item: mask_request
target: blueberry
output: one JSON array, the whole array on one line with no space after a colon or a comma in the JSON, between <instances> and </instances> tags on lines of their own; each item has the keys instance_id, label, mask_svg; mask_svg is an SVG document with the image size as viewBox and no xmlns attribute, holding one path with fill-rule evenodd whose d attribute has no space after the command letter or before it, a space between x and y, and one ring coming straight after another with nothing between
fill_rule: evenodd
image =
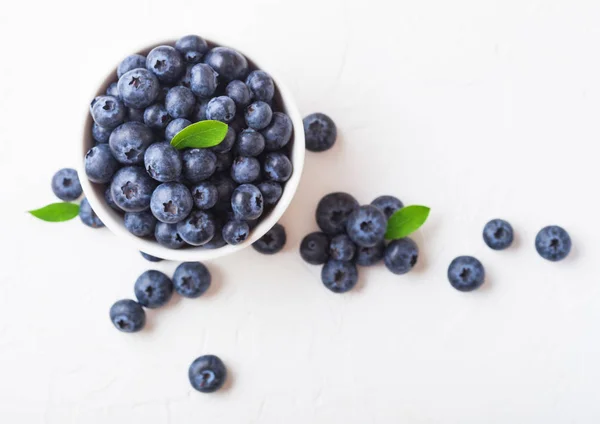
<instances>
[{"instance_id":1,"label":"blueberry","mask_svg":"<svg viewBox=\"0 0 600 424\"><path fill-rule=\"evenodd\" d=\"M222 361L217 356L211 355L206 355L196 358L189 368L188 374L189 380L193 388L202 393L211 393L216 391L222 387L226 379L227 374L226 369Z\"/></svg>"},{"instance_id":2,"label":"blueberry","mask_svg":"<svg viewBox=\"0 0 600 424\"><path fill-rule=\"evenodd\" d=\"M168 303L173 293L173 283L164 273L154 270L148 270L141 274L136 281L134 285L134 292L139 304L148 308L158 308Z\"/></svg>"},{"instance_id":3,"label":"blueberry","mask_svg":"<svg viewBox=\"0 0 600 424\"><path fill-rule=\"evenodd\" d=\"M208 269L200 262L184 262L177 267L174 273L173 280L175 291L182 296L188 298L197 298L207 291L211 284L211 275Z\"/></svg>"},{"instance_id":4,"label":"blueberry","mask_svg":"<svg viewBox=\"0 0 600 424\"><path fill-rule=\"evenodd\" d=\"M188 64L185 71L183 75L179 80L176 85L185 87L186 88L191 89L191 72L194 65L195 64Z\"/></svg>"},{"instance_id":5,"label":"blueberry","mask_svg":"<svg viewBox=\"0 0 600 424\"><path fill-rule=\"evenodd\" d=\"M118 87L120 96L126 106L141 109L143 109L152 104L159 96L160 86L159 82L155 75L146 69L134 69L127 72L120 77L118 83Z\"/></svg>"},{"instance_id":6,"label":"blueberry","mask_svg":"<svg viewBox=\"0 0 600 424\"><path fill-rule=\"evenodd\" d=\"M178 232L183 240L187 243L194 246L199 246L204 244L211 240L214 236L216 231L216 222L212 215L205 211L195 210L188 215L188 217L178 223L177 226Z\"/></svg>"},{"instance_id":7,"label":"blueberry","mask_svg":"<svg viewBox=\"0 0 600 424\"><path fill-rule=\"evenodd\" d=\"M251 93L247 85L243 82L238 80L234 80L229 83L226 87L225 91L227 96L233 100L238 108L243 108L249 105L251 100Z\"/></svg>"},{"instance_id":8,"label":"blueberry","mask_svg":"<svg viewBox=\"0 0 600 424\"><path fill-rule=\"evenodd\" d=\"M306 116L303 121L305 136L305 144L307 149L314 152L322 152L331 148L335 143L337 136L337 129L335 124L331 118L324 114L320 113L313 113L313 114Z\"/></svg>"},{"instance_id":9,"label":"blueberry","mask_svg":"<svg viewBox=\"0 0 600 424\"><path fill-rule=\"evenodd\" d=\"M114 157L109 146L106 144L100 144L87 151L84 161L86 174L89 180L95 183L106 183L110 182L115 172L119 169L120 165ZM81 194L81 187L79 187L80 192Z\"/></svg>"},{"instance_id":10,"label":"blueberry","mask_svg":"<svg viewBox=\"0 0 600 424\"><path fill-rule=\"evenodd\" d=\"M127 230L134 235L140 237L148 237L154 234L157 221L150 211L144 211L140 212L131 212L125 213L124 220L124 224Z\"/></svg>"},{"instance_id":11,"label":"blueberry","mask_svg":"<svg viewBox=\"0 0 600 424\"><path fill-rule=\"evenodd\" d=\"M211 99L209 102L206 109L206 113L207 119L221 121L226 123L230 122L234 119L236 112L236 107L234 101L230 98L226 96L221 96Z\"/></svg>"},{"instance_id":12,"label":"blueberry","mask_svg":"<svg viewBox=\"0 0 600 424\"><path fill-rule=\"evenodd\" d=\"M143 117L144 122L149 128L154 129L161 130L166 128L171 121L171 117L168 113L165 107L161 104L156 103L150 106L145 109Z\"/></svg>"},{"instance_id":13,"label":"blueberry","mask_svg":"<svg viewBox=\"0 0 600 424\"><path fill-rule=\"evenodd\" d=\"M95 141L99 143L107 143L112 132L112 129L106 128L103 127L94 122L92 128L92 136Z\"/></svg>"},{"instance_id":14,"label":"blueberry","mask_svg":"<svg viewBox=\"0 0 600 424\"><path fill-rule=\"evenodd\" d=\"M69 168L63 168L55 173L52 179L51 185L53 193L60 199L67 202L75 200L80 197L82 193L82 189L76 170Z\"/></svg>"},{"instance_id":15,"label":"blueberry","mask_svg":"<svg viewBox=\"0 0 600 424\"><path fill-rule=\"evenodd\" d=\"M158 222L155 229L155 237L158 243L168 248L173 249L177 249L181 248L186 245L185 241L181 237L177 230L177 224L169 224Z\"/></svg>"},{"instance_id":16,"label":"blueberry","mask_svg":"<svg viewBox=\"0 0 600 424\"><path fill-rule=\"evenodd\" d=\"M142 68L146 68L146 57L139 54L132 54L134 55L127 56L119 65L117 69L117 77L120 78L124 74L134 69Z\"/></svg>"},{"instance_id":17,"label":"blueberry","mask_svg":"<svg viewBox=\"0 0 600 424\"><path fill-rule=\"evenodd\" d=\"M107 87L106 91L106 95L118 98L119 97L118 86L117 82L113 82Z\"/></svg>"},{"instance_id":18,"label":"blueberry","mask_svg":"<svg viewBox=\"0 0 600 424\"><path fill-rule=\"evenodd\" d=\"M418 260L418 253L419 253L417 244L411 238L403 238L394 240L388 244L385 251L384 260L385 265L392 273L400 275L407 273L415 266Z\"/></svg>"},{"instance_id":19,"label":"blueberry","mask_svg":"<svg viewBox=\"0 0 600 424\"><path fill-rule=\"evenodd\" d=\"M190 87L195 95L206 98L213 95L218 85L218 74L211 66L200 63L193 66L191 70Z\"/></svg>"},{"instance_id":20,"label":"blueberry","mask_svg":"<svg viewBox=\"0 0 600 424\"><path fill-rule=\"evenodd\" d=\"M252 157L238 156L233 162L231 169L231 175L233 180L238 183L241 184L253 182L260 177L260 169L261 171L260 162L256 158Z\"/></svg>"},{"instance_id":21,"label":"blueberry","mask_svg":"<svg viewBox=\"0 0 600 424\"><path fill-rule=\"evenodd\" d=\"M270 123L273 117L273 113L270 106L266 102L260 101L256 101L248 106L245 110L245 118L247 125L251 128L256 130L260 130L266 128Z\"/></svg>"},{"instance_id":22,"label":"blueberry","mask_svg":"<svg viewBox=\"0 0 600 424\"><path fill-rule=\"evenodd\" d=\"M394 196L384 195L385 196L380 196L373 200L370 204L381 210L385 215L389 219L396 211L400 209L404 206L402 202Z\"/></svg>"},{"instance_id":23,"label":"blueberry","mask_svg":"<svg viewBox=\"0 0 600 424\"><path fill-rule=\"evenodd\" d=\"M133 166L130 166L119 169L114 176L111 185L111 193L114 201L118 207L127 212L139 212L149 208L152 194L156 185L154 181L142 167Z\"/></svg>"},{"instance_id":24,"label":"blueberry","mask_svg":"<svg viewBox=\"0 0 600 424\"><path fill-rule=\"evenodd\" d=\"M182 172L182 160L178 150L177 150L168 143L164 142L152 144L146 151L144 157L145 168L149 175L154 179L161 182L168 182L177 180Z\"/></svg>"},{"instance_id":25,"label":"blueberry","mask_svg":"<svg viewBox=\"0 0 600 424\"><path fill-rule=\"evenodd\" d=\"M310 264L317 265L324 264L329 258L329 245L330 241L328 236L324 233L320 232L314 232L305 236L302 241L300 247L300 255L304 261Z\"/></svg>"},{"instance_id":26,"label":"blueberry","mask_svg":"<svg viewBox=\"0 0 600 424\"><path fill-rule=\"evenodd\" d=\"M188 149L183 151L183 175L192 183L197 183L207 179L215 172L217 159L215 154L211 151L206 149Z\"/></svg>"},{"instance_id":27,"label":"blueberry","mask_svg":"<svg viewBox=\"0 0 600 424\"><path fill-rule=\"evenodd\" d=\"M93 228L98 228L105 227L103 223L97 216L91 207L87 198L84 198L80 204L79 216L82 222L86 225Z\"/></svg>"},{"instance_id":28,"label":"blueberry","mask_svg":"<svg viewBox=\"0 0 600 424\"><path fill-rule=\"evenodd\" d=\"M460 291L466 292L474 290L478 288L484 283L485 277L485 271L480 261L473 257L469 256L460 256L452 261L448 269L448 278L452 286L456 289Z\"/></svg>"},{"instance_id":29,"label":"blueberry","mask_svg":"<svg viewBox=\"0 0 600 424\"><path fill-rule=\"evenodd\" d=\"M195 207L202 210L206 210L212 208L216 204L219 199L218 195L218 191L215 185L207 181L203 181L195 185L190 189L193 199Z\"/></svg>"},{"instance_id":30,"label":"blueberry","mask_svg":"<svg viewBox=\"0 0 600 424\"><path fill-rule=\"evenodd\" d=\"M241 243L245 241L248 237L250 232L250 228L248 224L244 221L236 220L231 220L226 223L223 227L222 231L222 235L225 242L231 245L236 245Z\"/></svg>"},{"instance_id":31,"label":"blueberry","mask_svg":"<svg viewBox=\"0 0 600 424\"><path fill-rule=\"evenodd\" d=\"M170 122L167 126L165 130L165 138L167 142L171 142L175 135L187 126L191 125L191 121L183 118L177 118Z\"/></svg>"},{"instance_id":32,"label":"blueberry","mask_svg":"<svg viewBox=\"0 0 600 424\"><path fill-rule=\"evenodd\" d=\"M237 137L236 150L239 155L244 156L256 156L260 155L263 151L265 146L265 142L264 138L261 133L256 131L252 129L244 129Z\"/></svg>"},{"instance_id":33,"label":"blueberry","mask_svg":"<svg viewBox=\"0 0 600 424\"><path fill-rule=\"evenodd\" d=\"M379 209L371 205L366 205L358 208L349 215L346 227L347 233L354 242L360 246L367 247L372 247L384 239L387 225L387 220L383 212Z\"/></svg>"},{"instance_id":34,"label":"blueberry","mask_svg":"<svg viewBox=\"0 0 600 424\"><path fill-rule=\"evenodd\" d=\"M324 285L330 290L335 293L344 293L350 291L356 284L358 280L358 271L354 263L334 260L329 260L323 267L321 273L321 279Z\"/></svg>"},{"instance_id":35,"label":"blueberry","mask_svg":"<svg viewBox=\"0 0 600 424\"><path fill-rule=\"evenodd\" d=\"M228 81L245 78L248 72L248 63L245 57L238 52L228 47L215 47L206 54L204 58L204 62L212 67L219 75L223 80Z\"/></svg>"},{"instance_id":36,"label":"blueberry","mask_svg":"<svg viewBox=\"0 0 600 424\"><path fill-rule=\"evenodd\" d=\"M512 226L506 221L499 219L495 219L488 222L485 226L483 232L483 238L485 243L493 250L502 250L507 248L512 244L514 237Z\"/></svg>"},{"instance_id":37,"label":"blueberry","mask_svg":"<svg viewBox=\"0 0 600 424\"><path fill-rule=\"evenodd\" d=\"M205 120L207 120L206 114L206 110L208 103L211 99L197 99L197 102L190 118L192 122L197 122Z\"/></svg>"},{"instance_id":38,"label":"blueberry","mask_svg":"<svg viewBox=\"0 0 600 424\"><path fill-rule=\"evenodd\" d=\"M144 326L146 321L145 312L140 304L132 300L124 299L125 300L120 300L113 304L109 313L110 318L114 326L120 331L130 333L140 331Z\"/></svg>"},{"instance_id":39,"label":"blueberry","mask_svg":"<svg viewBox=\"0 0 600 424\"><path fill-rule=\"evenodd\" d=\"M206 41L200 37L193 35L188 35L183 37L176 41L175 47L183 56L186 62L191 63L198 63L201 59L204 54L209 50L208 45Z\"/></svg>"},{"instance_id":40,"label":"blueberry","mask_svg":"<svg viewBox=\"0 0 600 424\"><path fill-rule=\"evenodd\" d=\"M260 253L265 254L273 254L277 253L282 250L287 240L285 228L279 224L275 224L269 231L258 240L252 244L253 248Z\"/></svg>"},{"instance_id":41,"label":"blueberry","mask_svg":"<svg viewBox=\"0 0 600 424\"><path fill-rule=\"evenodd\" d=\"M166 223L176 223L185 219L191 213L193 206L193 199L187 187L181 183L173 182L167 182L159 185L152 194L150 208L154 216L160 221ZM177 229L180 233L180 228Z\"/></svg>"},{"instance_id":42,"label":"blueberry","mask_svg":"<svg viewBox=\"0 0 600 424\"><path fill-rule=\"evenodd\" d=\"M274 112L270 123L262 132L265 139L265 146L267 151L275 151L280 149L287 145L291 138L293 127L291 120L286 114L279 112Z\"/></svg>"},{"instance_id":43,"label":"blueberry","mask_svg":"<svg viewBox=\"0 0 600 424\"><path fill-rule=\"evenodd\" d=\"M136 122L127 122L116 128L112 133L109 139L110 148L116 160L123 164L130 165L143 163L144 159L144 154L146 150L154 141L154 136L151 129L142 123Z\"/></svg>"},{"instance_id":44,"label":"blueberry","mask_svg":"<svg viewBox=\"0 0 600 424\"><path fill-rule=\"evenodd\" d=\"M153 256L144 252L140 251L140 253L144 259L145 259L151 262L159 262L163 261L163 259L158 257Z\"/></svg>"},{"instance_id":45,"label":"blueberry","mask_svg":"<svg viewBox=\"0 0 600 424\"><path fill-rule=\"evenodd\" d=\"M165 99L165 107L169 114L174 118L186 118L190 116L195 108L196 98L190 89L182 86L177 86L170 89Z\"/></svg>"},{"instance_id":46,"label":"blueberry","mask_svg":"<svg viewBox=\"0 0 600 424\"><path fill-rule=\"evenodd\" d=\"M349 194L341 192L337 192L331 193L322 198L319 203L316 210L316 220L318 225L322 231L328 234L334 234L344 233L346 229L346 223L350 214L360 206L355 198Z\"/></svg>"},{"instance_id":47,"label":"blueberry","mask_svg":"<svg viewBox=\"0 0 600 424\"><path fill-rule=\"evenodd\" d=\"M108 128L115 128L124 122L126 115L126 108L118 98L111 96L98 96L92 107L92 115L94 122L103 127Z\"/></svg>"},{"instance_id":48,"label":"blueberry","mask_svg":"<svg viewBox=\"0 0 600 424\"><path fill-rule=\"evenodd\" d=\"M273 98L275 90L274 82L273 81L269 74L261 70L255 70L249 74L246 80L246 84L251 92L253 99L266 102L270 102Z\"/></svg>"},{"instance_id":49,"label":"blueberry","mask_svg":"<svg viewBox=\"0 0 600 424\"><path fill-rule=\"evenodd\" d=\"M158 46L150 51L146 59L146 68L154 73L159 80L164 83L175 83L182 75L185 71L185 64L181 55L176 49L170 46Z\"/></svg>"},{"instance_id":50,"label":"blueberry","mask_svg":"<svg viewBox=\"0 0 600 424\"><path fill-rule=\"evenodd\" d=\"M331 239L329 246L329 254L332 259L336 260L345 261L349 261L353 260L357 250L357 246L350 238L347 234L339 234Z\"/></svg>"},{"instance_id":51,"label":"blueberry","mask_svg":"<svg viewBox=\"0 0 600 424\"><path fill-rule=\"evenodd\" d=\"M242 184L234 190L231 196L231 205L236 217L243 220L254 219L260 217L263 211L263 198L261 192L256 186L249 184Z\"/></svg>"},{"instance_id":52,"label":"blueberry","mask_svg":"<svg viewBox=\"0 0 600 424\"><path fill-rule=\"evenodd\" d=\"M211 150L216 153L220 153L229 152L235 144L236 138L236 131L229 125L228 131L225 137L221 143L217 145L212 147Z\"/></svg>"},{"instance_id":53,"label":"blueberry","mask_svg":"<svg viewBox=\"0 0 600 424\"><path fill-rule=\"evenodd\" d=\"M262 194L265 205L273 205L277 204L282 195L283 191L281 184L273 181L264 181L257 185Z\"/></svg>"},{"instance_id":54,"label":"blueberry","mask_svg":"<svg viewBox=\"0 0 600 424\"><path fill-rule=\"evenodd\" d=\"M362 266L370 266L374 265L383 259L386 246L384 242L382 241L372 247L365 247L357 246L357 250L356 254L355 259L356 264Z\"/></svg>"},{"instance_id":55,"label":"blueberry","mask_svg":"<svg viewBox=\"0 0 600 424\"><path fill-rule=\"evenodd\" d=\"M540 231L536 236L535 245L537 251L543 258L554 262L559 261L565 258L569 255L572 245L571 239L568 233L562 228L558 226L547 226Z\"/></svg>"},{"instance_id":56,"label":"blueberry","mask_svg":"<svg viewBox=\"0 0 600 424\"><path fill-rule=\"evenodd\" d=\"M218 193L218 202L227 205L231 208L231 198L236 185L233 181L228 174L222 173L224 174L218 174L212 177L210 181L214 184L217 189Z\"/></svg>"},{"instance_id":57,"label":"blueberry","mask_svg":"<svg viewBox=\"0 0 600 424\"><path fill-rule=\"evenodd\" d=\"M263 165L264 167L264 174L266 179L279 182L285 182L290 178L293 169L290 160L285 154L277 152L269 153L265 156Z\"/></svg>"},{"instance_id":58,"label":"blueberry","mask_svg":"<svg viewBox=\"0 0 600 424\"><path fill-rule=\"evenodd\" d=\"M110 207L114 210L120 213L123 213L123 211L114 201L112 197L111 188L110 184L108 184L105 189L104 196L105 200L109 207Z\"/></svg>"},{"instance_id":59,"label":"blueberry","mask_svg":"<svg viewBox=\"0 0 600 424\"><path fill-rule=\"evenodd\" d=\"M232 152L218 153L215 152L216 159L215 172L220 172L227 171L231 168L233 161L233 156Z\"/></svg>"}]
</instances>

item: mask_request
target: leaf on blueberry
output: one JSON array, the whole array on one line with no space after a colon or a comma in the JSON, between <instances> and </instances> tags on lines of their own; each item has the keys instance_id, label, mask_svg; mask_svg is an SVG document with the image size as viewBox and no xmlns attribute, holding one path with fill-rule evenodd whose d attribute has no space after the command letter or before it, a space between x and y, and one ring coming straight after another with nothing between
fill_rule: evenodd
<instances>
[{"instance_id":1,"label":"leaf on blueberry","mask_svg":"<svg viewBox=\"0 0 600 424\"><path fill-rule=\"evenodd\" d=\"M389 240L398 239L406 237L417 230L424 224L428 217L430 212L430 208L425 206L415 205L411 205L402 208L393 214L388 220L385 238Z\"/></svg>"},{"instance_id":2,"label":"leaf on blueberry","mask_svg":"<svg viewBox=\"0 0 600 424\"><path fill-rule=\"evenodd\" d=\"M39 209L29 211L30 214L42 220L49 222L62 222L70 220L78 216L80 208L78 204L67 202L60 202L58 203L53 203Z\"/></svg>"},{"instance_id":3,"label":"leaf on blueberry","mask_svg":"<svg viewBox=\"0 0 600 424\"><path fill-rule=\"evenodd\" d=\"M171 141L171 145L176 149L193 148L206 148L215 146L221 143L227 134L228 129L228 125L222 122L213 120L205 120L189 125L176 134Z\"/></svg>"}]
</instances>

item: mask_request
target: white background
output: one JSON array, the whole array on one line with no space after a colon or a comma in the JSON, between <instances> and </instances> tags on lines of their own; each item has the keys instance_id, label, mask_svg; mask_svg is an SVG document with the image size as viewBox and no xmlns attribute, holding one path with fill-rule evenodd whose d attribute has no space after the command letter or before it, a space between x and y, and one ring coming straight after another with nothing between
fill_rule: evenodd
<instances>
[{"instance_id":1,"label":"white background","mask_svg":"<svg viewBox=\"0 0 600 424\"><path fill-rule=\"evenodd\" d=\"M280 1L33 1L5 2L0 8L0 240L0 421L7 423L410 423L597 423L600 419L600 282L599 169L597 153L600 136L600 3L596 1ZM282 221L290 239L284 252L271 259L249 250L207 264L214 276L214 286L204 298L172 301L168 307L148 314L148 328L137 336L118 333L110 323L107 310L116 299L132 296L133 281L150 266L171 273L175 263L149 264L105 229L94 231L77 221L52 225L32 219L24 211L52 202L50 178L59 167L75 166L82 121L98 81L125 55L149 43L189 33L224 35L242 49L269 59L294 93L302 114L325 111L337 122L340 134L336 147L323 155L308 153L304 176L295 199ZM394 276L382 266L360 270L360 287L346 295L333 295L320 284L319 269L302 263L297 252L301 236L316 229L313 216L316 203L326 192L348 190L364 203L381 194L395 194L405 202L432 206L431 219L415 237L422 251L418 268L407 276ZM214 396L194 393L187 380L187 367L196 356L210 352L221 356L232 375L226 389ZM464 295L450 288L445 275L449 262L459 254L474 254L484 263L489 279L480 291ZM532 247L536 232L547 224L562 224L571 234L575 249L566 261L556 264L542 260ZM515 247L499 253L486 248L480 234L486 221L497 216L511 221L518 235Z\"/></svg>"}]
</instances>

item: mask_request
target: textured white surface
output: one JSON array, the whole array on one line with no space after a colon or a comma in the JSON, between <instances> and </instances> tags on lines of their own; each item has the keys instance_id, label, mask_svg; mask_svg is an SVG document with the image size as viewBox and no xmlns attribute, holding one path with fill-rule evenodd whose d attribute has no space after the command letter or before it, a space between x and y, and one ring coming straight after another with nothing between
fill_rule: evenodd
<instances>
[{"instance_id":1,"label":"textured white surface","mask_svg":"<svg viewBox=\"0 0 600 424\"><path fill-rule=\"evenodd\" d=\"M2 239L0 277L0 421L8 423L389 423L597 423L600 419L599 397L600 245L597 144L600 137L600 62L598 54L600 3L593 1L394 1L348 1L214 2L209 1L165 2L15 2L0 12L0 156ZM147 331L134 336L117 333L108 321L108 307L117 299L131 296L134 279L150 265L106 231L93 231L76 222L52 225L33 220L22 211L53 201L48 182L56 168L73 165L80 134L80 117L99 78L132 49L149 41L202 32L227 31L274 63L296 97L302 112L324 111L336 119L341 135L335 148L326 154L308 154L304 177L291 208L283 219L290 240L284 253L270 259L249 250L208 264L214 276L214 286L205 298L173 301L167 308L150 313ZM316 228L312 215L319 197L333 190L348 190L364 203L383 193L396 194L407 203L430 204L433 217L416 237L423 253L417 270L404 277L393 276L383 266L361 271L359 289L341 297L322 288L318 268L303 264L296 253L302 235ZM228 389L211 397L193 392L186 379L187 366L196 356L206 353L221 355L232 373ZM451 259L460 254L474 254L485 264L490 279L479 293L463 294L451 289L444 274ZM542 261L532 243L538 229L554 222L569 230L576 246L570 258L559 265ZM500 254L487 249L480 238L484 223L495 216L510 220L518 233L518 246ZM164 263L155 267L170 273L176 264Z\"/></svg>"}]
</instances>

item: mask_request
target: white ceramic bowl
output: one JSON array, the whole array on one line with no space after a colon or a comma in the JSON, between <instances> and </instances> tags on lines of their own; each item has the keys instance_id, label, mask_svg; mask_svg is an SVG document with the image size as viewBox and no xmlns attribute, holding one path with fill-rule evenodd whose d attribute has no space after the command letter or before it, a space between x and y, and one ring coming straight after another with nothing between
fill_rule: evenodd
<instances>
[{"instance_id":1,"label":"white ceramic bowl","mask_svg":"<svg viewBox=\"0 0 600 424\"><path fill-rule=\"evenodd\" d=\"M78 170L83 190L93 209L106 226L123 241L130 244L134 248L160 258L176 261L204 261L232 254L249 246L261 237L278 222L290 204L299 184L304 162L305 152L305 143L302 118L290 92L276 74L253 56L248 56L245 51L239 50L248 60L253 65L268 72L273 79L285 113L291 118L294 130L291 142L291 161L293 165L293 174L285 185L281 199L278 203L251 232L250 237L245 242L235 246L227 245L217 249L204 249L200 247L189 247L175 250L167 248L152 240L136 237L127 230L124 225L123 217L107 205L104 198L104 185L91 183L86 176L84 166L84 158L86 153L95 143L91 135L91 129L93 121L87 109L84 121L83 136L83 141L80 146L80 164ZM109 84L116 80L116 66L105 80L98 85L98 90L90 99L97 95L104 94ZM165 44L174 45L174 40L155 44L138 52L145 55L154 47ZM205 39L212 45L227 46L229 45L210 39Z\"/></svg>"}]
</instances>

